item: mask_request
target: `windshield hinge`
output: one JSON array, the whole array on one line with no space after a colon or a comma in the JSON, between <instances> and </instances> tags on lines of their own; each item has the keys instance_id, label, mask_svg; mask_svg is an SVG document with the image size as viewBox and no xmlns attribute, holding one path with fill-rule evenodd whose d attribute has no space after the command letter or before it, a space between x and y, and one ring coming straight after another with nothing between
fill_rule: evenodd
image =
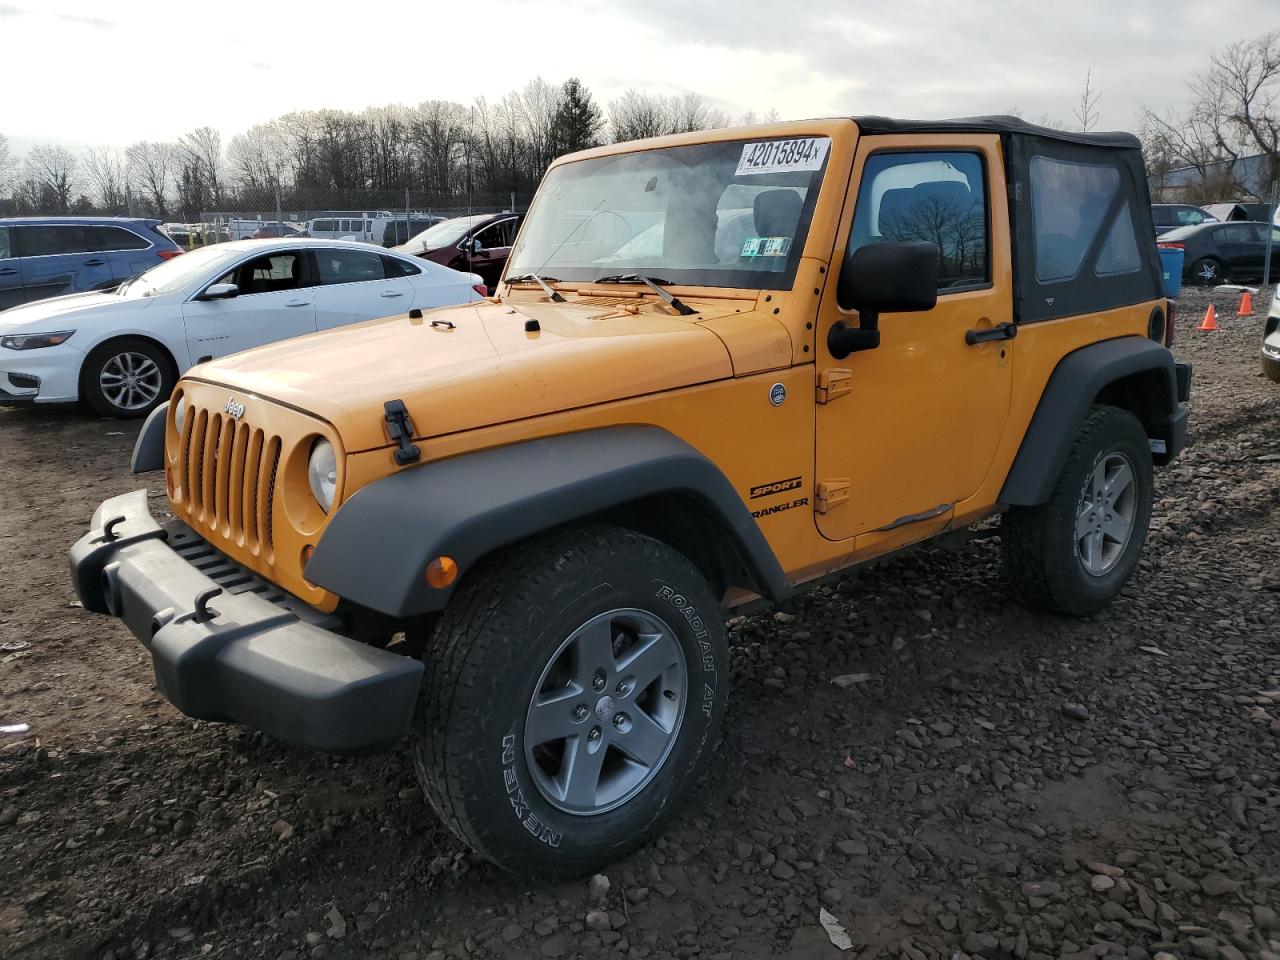
<instances>
[{"instance_id":1,"label":"windshield hinge","mask_svg":"<svg viewBox=\"0 0 1280 960\"><path fill-rule=\"evenodd\" d=\"M839 478L819 482L817 486L815 511L820 514L824 514L849 499L850 480L846 478Z\"/></svg>"},{"instance_id":2,"label":"windshield hinge","mask_svg":"<svg viewBox=\"0 0 1280 960\"><path fill-rule=\"evenodd\" d=\"M394 454L396 463L401 466L416 462L421 458L420 449L411 442L414 432L414 428L403 400L395 399L384 404L386 430L390 439L399 445Z\"/></svg>"},{"instance_id":3,"label":"windshield hinge","mask_svg":"<svg viewBox=\"0 0 1280 960\"><path fill-rule=\"evenodd\" d=\"M850 393L852 385L852 371L844 368L829 368L819 373L816 391L816 403L825 404L838 397Z\"/></svg>"}]
</instances>

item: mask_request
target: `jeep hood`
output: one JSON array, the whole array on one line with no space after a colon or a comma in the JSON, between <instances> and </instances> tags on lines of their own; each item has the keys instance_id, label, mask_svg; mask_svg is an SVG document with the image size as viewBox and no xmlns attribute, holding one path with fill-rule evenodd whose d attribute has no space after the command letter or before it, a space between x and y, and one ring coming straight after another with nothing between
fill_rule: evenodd
<instances>
[{"instance_id":1,"label":"jeep hood","mask_svg":"<svg viewBox=\"0 0 1280 960\"><path fill-rule=\"evenodd\" d=\"M232 396L241 393L275 400L323 418L338 430L348 453L389 445L384 423L384 402L403 399L419 439L731 377L734 369L721 337L695 322L734 312L733 307L711 308L690 319L669 315L654 305L632 315L612 306L541 302L485 303L432 310L415 320L403 315L347 326L231 355L192 369L186 377L225 386Z\"/></svg>"}]
</instances>

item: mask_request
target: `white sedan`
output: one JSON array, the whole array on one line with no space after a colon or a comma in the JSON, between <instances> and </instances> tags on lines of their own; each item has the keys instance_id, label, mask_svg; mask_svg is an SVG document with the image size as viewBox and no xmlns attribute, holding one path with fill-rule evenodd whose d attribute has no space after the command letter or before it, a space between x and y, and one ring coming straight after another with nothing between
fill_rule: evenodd
<instances>
[{"instance_id":1,"label":"white sedan","mask_svg":"<svg viewBox=\"0 0 1280 960\"><path fill-rule=\"evenodd\" d=\"M480 277L361 243L289 238L230 242L198 249L159 265L112 291L71 295L18 306L0 313L0 404L85 401L101 416L140 417L169 396L178 376L194 364L256 346L326 329L404 312L477 301L487 294Z\"/></svg>"}]
</instances>

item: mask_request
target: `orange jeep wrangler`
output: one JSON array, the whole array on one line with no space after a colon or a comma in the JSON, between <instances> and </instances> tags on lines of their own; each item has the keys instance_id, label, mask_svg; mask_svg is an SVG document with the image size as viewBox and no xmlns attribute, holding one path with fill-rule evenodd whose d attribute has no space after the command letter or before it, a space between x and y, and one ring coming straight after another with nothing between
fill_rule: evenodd
<instances>
[{"instance_id":1,"label":"orange jeep wrangler","mask_svg":"<svg viewBox=\"0 0 1280 960\"><path fill-rule=\"evenodd\" d=\"M1001 117L918 123L865 116L718 130L601 147L556 160L532 204L495 297L478 304L400 315L219 358L191 369L140 431L133 469L163 471L172 519L151 516L144 490L104 501L71 554L72 577L85 608L121 618L152 654L159 690L190 717L243 723L281 739L341 753L391 749L407 733L425 795L458 837L503 868L549 877L583 875L651 837L704 768L725 709L729 674L723 611L761 598L776 602L850 566L999 515L1013 592L1026 603L1071 615L1093 614L1119 593L1137 566L1152 508L1154 470L1184 446L1190 371L1171 356L1172 306L1164 297L1139 144L1130 134L1065 134Z\"/></svg>"}]
</instances>

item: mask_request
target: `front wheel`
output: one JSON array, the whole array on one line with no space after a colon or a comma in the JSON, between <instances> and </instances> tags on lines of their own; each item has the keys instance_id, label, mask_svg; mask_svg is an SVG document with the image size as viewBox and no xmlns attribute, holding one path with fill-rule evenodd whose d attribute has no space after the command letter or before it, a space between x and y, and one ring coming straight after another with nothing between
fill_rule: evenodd
<instances>
[{"instance_id":1,"label":"front wheel","mask_svg":"<svg viewBox=\"0 0 1280 960\"><path fill-rule=\"evenodd\" d=\"M1153 498L1153 469L1146 431L1131 411L1109 406L1094 406L1082 425L1047 504L1012 508L1002 519L1001 534L1006 574L1018 599L1030 606L1077 617L1096 612L1118 595L1136 568L1147 534Z\"/></svg>"},{"instance_id":2,"label":"front wheel","mask_svg":"<svg viewBox=\"0 0 1280 960\"><path fill-rule=\"evenodd\" d=\"M1280 360L1271 358L1264 355L1262 358L1262 367L1264 375L1269 379L1274 382L1280 383Z\"/></svg>"},{"instance_id":3,"label":"front wheel","mask_svg":"<svg viewBox=\"0 0 1280 960\"><path fill-rule=\"evenodd\" d=\"M719 604L698 568L667 545L626 529L578 525L526 542L489 561L452 599L424 651L428 677L415 714L413 744L416 771L427 798L455 834L496 865L515 872L558 880L583 875L621 856L651 837L693 784L708 759L727 696L727 651Z\"/></svg>"},{"instance_id":4,"label":"front wheel","mask_svg":"<svg viewBox=\"0 0 1280 960\"><path fill-rule=\"evenodd\" d=\"M1223 269L1221 264L1212 258L1206 257L1198 260L1191 266L1191 276L1197 282L1203 285L1214 285L1221 282L1223 277Z\"/></svg>"},{"instance_id":5,"label":"front wheel","mask_svg":"<svg viewBox=\"0 0 1280 960\"><path fill-rule=\"evenodd\" d=\"M110 341L95 348L86 359L81 374L81 397L96 413L103 417L129 419L144 416L171 394L175 383L175 376L172 365L162 349L145 340L129 337Z\"/></svg>"}]
</instances>

